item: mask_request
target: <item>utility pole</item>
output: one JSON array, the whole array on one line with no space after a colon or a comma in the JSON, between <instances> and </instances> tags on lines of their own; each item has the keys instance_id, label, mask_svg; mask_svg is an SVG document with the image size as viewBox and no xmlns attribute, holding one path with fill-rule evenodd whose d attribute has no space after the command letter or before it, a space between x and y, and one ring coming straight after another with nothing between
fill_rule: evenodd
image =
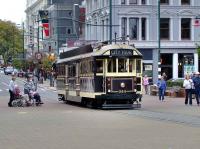
<instances>
[{"instance_id":1,"label":"utility pole","mask_svg":"<svg viewBox=\"0 0 200 149\"><path fill-rule=\"evenodd\" d=\"M161 45L160 34L160 0L158 0L158 75L161 75L161 62L160 59L161 61L160 52Z\"/></svg>"},{"instance_id":2,"label":"utility pole","mask_svg":"<svg viewBox=\"0 0 200 149\"><path fill-rule=\"evenodd\" d=\"M112 44L112 0L110 0L109 8L110 14L109 12L110 24L110 44Z\"/></svg>"},{"instance_id":3,"label":"utility pole","mask_svg":"<svg viewBox=\"0 0 200 149\"><path fill-rule=\"evenodd\" d=\"M38 15L38 20L37 21L38 25L37 32L37 38L38 48L37 46L38 50L38 54L39 52L39 17Z\"/></svg>"},{"instance_id":4,"label":"utility pole","mask_svg":"<svg viewBox=\"0 0 200 149\"><path fill-rule=\"evenodd\" d=\"M13 52L12 56L13 54L12 59L14 58L14 51L15 53L14 48L15 44L15 40L14 37L15 39L14 35L15 37L14 32L15 34L14 30L14 26L12 26L13 32Z\"/></svg>"},{"instance_id":5,"label":"utility pole","mask_svg":"<svg viewBox=\"0 0 200 149\"><path fill-rule=\"evenodd\" d=\"M24 42L24 22L22 23L23 35L22 43L23 51L23 60L25 60L25 55Z\"/></svg>"}]
</instances>

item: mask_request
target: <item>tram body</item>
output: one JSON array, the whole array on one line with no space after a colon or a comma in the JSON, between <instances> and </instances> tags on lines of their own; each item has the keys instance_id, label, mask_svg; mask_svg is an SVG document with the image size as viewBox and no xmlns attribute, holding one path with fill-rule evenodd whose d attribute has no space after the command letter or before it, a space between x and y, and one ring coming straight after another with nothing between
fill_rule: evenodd
<instances>
[{"instance_id":1,"label":"tram body","mask_svg":"<svg viewBox=\"0 0 200 149\"><path fill-rule=\"evenodd\" d=\"M60 58L57 62L57 83L58 99L65 101L73 101L80 102L84 105L95 107L104 108L123 108L140 107L140 104L142 96L142 54L138 50L131 46L124 44L113 44L109 45L105 45L93 48L89 45L64 52L60 54Z\"/></svg>"}]
</instances>

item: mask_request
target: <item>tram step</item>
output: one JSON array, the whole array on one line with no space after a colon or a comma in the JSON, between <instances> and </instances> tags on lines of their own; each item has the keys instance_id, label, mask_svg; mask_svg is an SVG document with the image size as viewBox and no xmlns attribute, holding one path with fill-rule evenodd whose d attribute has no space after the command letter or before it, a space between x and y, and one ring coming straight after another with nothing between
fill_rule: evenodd
<instances>
[{"instance_id":1,"label":"tram step","mask_svg":"<svg viewBox=\"0 0 200 149\"><path fill-rule=\"evenodd\" d=\"M102 107L102 109L126 109L137 108L141 108L141 104L103 104Z\"/></svg>"}]
</instances>

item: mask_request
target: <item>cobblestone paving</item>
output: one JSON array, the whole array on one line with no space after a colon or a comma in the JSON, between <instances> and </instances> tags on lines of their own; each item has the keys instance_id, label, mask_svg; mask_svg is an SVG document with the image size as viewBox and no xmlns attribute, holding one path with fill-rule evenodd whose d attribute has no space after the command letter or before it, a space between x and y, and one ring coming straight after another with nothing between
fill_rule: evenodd
<instances>
[{"instance_id":1,"label":"cobblestone paving","mask_svg":"<svg viewBox=\"0 0 200 149\"><path fill-rule=\"evenodd\" d=\"M156 120L161 121L165 121L175 123L181 124L188 125L195 127L200 127L200 116L194 116L182 114L174 113L161 112L155 111L137 110L133 110L131 111L118 111L118 113L128 114L128 115L140 117Z\"/></svg>"}]
</instances>

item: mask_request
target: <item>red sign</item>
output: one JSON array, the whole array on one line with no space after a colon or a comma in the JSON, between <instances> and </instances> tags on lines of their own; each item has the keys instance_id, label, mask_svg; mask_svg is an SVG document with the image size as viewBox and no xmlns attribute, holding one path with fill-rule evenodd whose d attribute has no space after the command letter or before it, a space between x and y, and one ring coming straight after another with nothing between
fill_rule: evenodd
<instances>
[{"instance_id":1,"label":"red sign","mask_svg":"<svg viewBox=\"0 0 200 149\"><path fill-rule=\"evenodd\" d=\"M200 27L200 20L199 19L195 19L194 24L194 26L198 27L199 25Z\"/></svg>"},{"instance_id":2,"label":"red sign","mask_svg":"<svg viewBox=\"0 0 200 149\"><path fill-rule=\"evenodd\" d=\"M46 37L50 36L49 35L49 23L43 23L43 29Z\"/></svg>"}]
</instances>

